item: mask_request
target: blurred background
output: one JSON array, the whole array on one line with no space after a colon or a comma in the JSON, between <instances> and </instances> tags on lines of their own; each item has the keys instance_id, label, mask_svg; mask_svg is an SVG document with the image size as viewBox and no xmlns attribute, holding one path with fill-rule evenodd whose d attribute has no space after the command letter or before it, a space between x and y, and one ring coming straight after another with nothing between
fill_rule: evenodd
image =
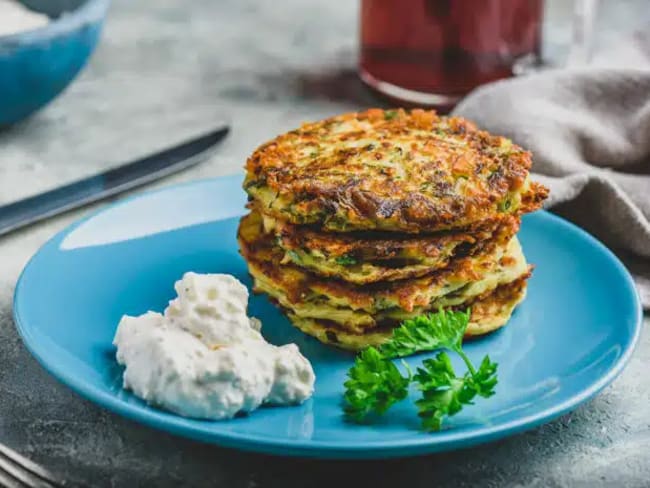
<instances>
[{"instance_id":1,"label":"blurred background","mask_svg":"<svg viewBox=\"0 0 650 488\"><path fill-rule=\"evenodd\" d=\"M195 134L227 118L233 121L233 132L219 153L228 155L227 161L220 157L178 178L207 176L238 171L250 151L259 143L304 121L363 107L391 104L371 93L356 74L359 50L360 1L343 0L262 2L245 0L141 1L112 0L100 42L87 67L59 98L25 121L0 131L0 204L82 176ZM597 7L594 48L596 55L650 22L650 11L647 0L602 0ZM542 51L546 62L563 64L572 37L573 1L551 0L543 2ZM81 1L65 0L69 7Z\"/></svg>"}]
</instances>

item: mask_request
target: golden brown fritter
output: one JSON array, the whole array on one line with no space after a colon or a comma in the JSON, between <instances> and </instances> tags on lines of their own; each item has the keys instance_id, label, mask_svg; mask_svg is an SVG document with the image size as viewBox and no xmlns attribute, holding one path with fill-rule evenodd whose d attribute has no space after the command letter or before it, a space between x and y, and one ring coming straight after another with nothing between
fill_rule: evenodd
<instances>
[{"instance_id":1,"label":"golden brown fritter","mask_svg":"<svg viewBox=\"0 0 650 488\"><path fill-rule=\"evenodd\" d=\"M263 208L264 212L295 224L316 224L326 230L345 231L374 229L415 233L468 227L501 213L518 214L538 208L548 192L543 186L530 182L527 174L531 164L531 155L507 139L478 130L473 123L458 117L440 117L433 111L415 110L409 111L372 109L364 112L345 114L318 122L306 124L263 145L255 151L246 164L247 174L244 186L254 206Z\"/></svg>"},{"instance_id":2,"label":"golden brown fritter","mask_svg":"<svg viewBox=\"0 0 650 488\"><path fill-rule=\"evenodd\" d=\"M284 307L303 317L326 319L337 322L356 333L375 327L385 319L402 320L438 307L446 307L461 304L477 296L490 292L500 285L511 282L528 274L529 270L517 240L513 239L506 247L480 257L467 257L454 260L447 268L421 278L359 286L338 280L322 278L291 264L282 264L282 251L275 246L269 236L260 230L261 224L252 216L246 216L240 224L239 239L242 253L248 262L250 272L255 280L255 290L267 293Z\"/></svg>"},{"instance_id":3,"label":"golden brown fritter","mask_svg":"<svg viewBox=\"0 0 650 488\"><path fill-rule=\"evenodd\" d=\"M471 305L471 316L465 336L467 338L476 337L486 334L502 327L508 322L516 306L525 298L527 282L525 276L518 280L501 286L489 294L458 308L464 309L467 305ZM285 311L293 325L305 333L314 337L322 342L336 347L355 351L370 346L377 346L383 344L391 337L393 328L397 326L397 323L387 323L381 327L360 333L356 333L333 321L301 317L289 310Z\"/></svg>"},{"instance_id":4,"label":"golden brown fritter","mask_svg":"<svg viewBox=\"0 0 650 488\"><path fill-rule=\"evenodd\" d=\"M505 247L519 229L519 218L512 215L503 215L484 221L480 225L461 231L413 235L388 232L369 231L342 233L324 232L309 226L300 226L263 215L265 231L273 234L279 247L285 252L284 262L291 261L295 265L306 268L318 275L337 278L355 284L366 284L381 281L390 281L420 277L444 268L454 259L493 252L496 247ZM254 210L250 218L259 218L259 214Z\"/></svg>"}]
</instances>

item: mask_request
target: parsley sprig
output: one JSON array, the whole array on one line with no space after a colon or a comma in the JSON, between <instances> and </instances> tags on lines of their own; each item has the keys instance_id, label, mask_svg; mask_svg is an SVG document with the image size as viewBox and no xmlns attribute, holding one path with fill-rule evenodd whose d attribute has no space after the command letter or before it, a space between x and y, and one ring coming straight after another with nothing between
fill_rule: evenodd
<instances>
[{"instance_id":1,"label":"parsley sprig","mask_svg":"<svg viewBox=\"0 0 650 488\"><path fill-rule=\"evenodd\" d=\"M355 364L348 373L349 379L345 384L346 389L345 396L345 412L353 420L357 422L363 422L369 414L375 413L380 415L384 413L394 404L406 398L408 394L408 388L411 381L411 374L404 378L394 363L386 360L376 348L370 347L361 352L355 360Z\"/></svg>"},{"instance_id":2,"label":"parsley sprig","mask_svg":"<svg viewBox=\"0 0 650 488\"><path fill-rule=\"evenodd\" d=\"M441 352L433 359L428 359L423 362L423 367L419 368L413 378L422 393L422 397L416 401L420 418L424 429L430 431L440 430L444 416L451 416L457 413L466 405L473 404L473 399L478 395L485 398L492 396L497 382L496 372L497 364L490 361L489 357L485 356L478 370L469 370L461 377L457 377L453 369L450 358L446 352Z\"/></svg>"},{"instance_id":3,"label":"parsley sprig","mask_svg":"<svg viewBox=\"0 0 650 488\"><path fill-rule=\"evenodd\" d=\"M373 415L382 415L393 405L407 397L410 384L415 382L422 395L415 403L424 429L428 431L439 430L445 417L455 415L466 405L470 405L477 396L487 398L493 395L497 381L497 364L485 356L477 369L462 349L462 340L470 318L470 312L441 311L437 313L420 316L405 321L393 331L391 339L379 348L369 347L358 355L345 383L344 408L347 417L354 422L363 422ZM424 360L414 375L403 361L407 374L403 375L391 359L403 357L422 352L446 349L459 355L467 367L465 374L457 377L447 352L441 351L433 358Z\"/></svg>"},{"instance_id":4,"label":"parsley sprig","mask_svg":"<svg viewBox=\"0 0 650 488\"><path fill-rule=\"evenodd\" d=\"M441 310L437 313L428 314L405 320L400 327L394 329L391 339L379 348L385 358L406 357L417 353L431 351L443 348L458 352L467 364L469 361L462 351L462 340L470 318L470 312L446 312Z\"/></svg>"}]
</instances>

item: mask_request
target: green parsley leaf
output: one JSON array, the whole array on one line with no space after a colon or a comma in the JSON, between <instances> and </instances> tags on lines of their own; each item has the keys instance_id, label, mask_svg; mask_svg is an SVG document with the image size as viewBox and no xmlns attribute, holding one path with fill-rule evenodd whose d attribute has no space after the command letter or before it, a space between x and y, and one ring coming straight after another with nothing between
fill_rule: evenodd
<instances>
[{"instance_id":1,"label":"green parsley leaf","mask_svg":"<svg viewBox=\"0 0 650 488\"><path fill-rule=\"evenodd\" d=\"M488 398L495 394L495 387L498 382L497 375L496 375L498 366L497 363L492 362L486 354L479 368L473 376L472 379L478 395L484 398Z\"/></svg>"},{"instance_id":2,"label":"green parsley leaf","mask_svg":"<svg viewBox=\"0 0 650 488\"><path fill-rule=\"evenodd\" d=\"M400 327L394 329L391 339L380 347L380 352L386 357L392 358L409 356L417 353L444 348L459 352L462 348L462 340L469 322L470 314L469 310L465 312L458 312L441 310L436 313L419 316L412 319L405 320Z\"/></svg>"},{"instance_id":3,"label":"green parsley leaf","mask_svg":"<svg viewBox=\"0 0 650 488\"><path fill-rule=\"evenodd\" d=\"M357 357L354 365L348 373L348 379L344 384L346 391L344 395L345 403L344 410L348 418L356 422L361 422L370 414L383 414L394 404L406 398L408 394L408 387L411 380L410 375L405 377L400 372L393 362L384 358L375 347L369 347L361 352Z\"/></svg>"},{"instance_id":4,"label":"green parsley leaf","mask_svg":"<svg viewBox=\"0 0 650 488\"><path fill-rule=\"evenodd\" d=\"M349 255L345 254L336 258L335 261L338 264L344 266L349 266L357 264L357 260L353 257Z\"/></svg>"},{"instance_id":5,"label":"green parsley leaf","mask_svg":"<svg viewBox=\"0 0 650 488\"><path fill-rule=\"evenodd\" d=\"M416 401L418 409L418 414L422 420L423 428L428 431L440 430L444 417L455 415L466 405L472 404L477 392L472 376L469 371L462 377L456 377L451 361L446 352L439 352L435 359L428 359L423 362L423 368L419 368L413 378L422 392L422 398Z\"/></svg>"},{"instance_id":6,"label":"green parsley leaf","mask_svg":"<svg viewBox=\"0 0 650 488\"><path fill-rule=\"evenodd\" d=\"M444 417L454 415L460 411L464 406L473 404L473 399L478 395L486 398L492 396L497 382L496 374L497 364L490 361L488 355L484 358L477 372L467 371L463 377L456 377L449 357L445 352L441 352L433 359L423 361L424 368L419 368L413 378L422 392L422 398L416 401L423 428L428 431L440 430Z\"/></svg>"}]
</instances>

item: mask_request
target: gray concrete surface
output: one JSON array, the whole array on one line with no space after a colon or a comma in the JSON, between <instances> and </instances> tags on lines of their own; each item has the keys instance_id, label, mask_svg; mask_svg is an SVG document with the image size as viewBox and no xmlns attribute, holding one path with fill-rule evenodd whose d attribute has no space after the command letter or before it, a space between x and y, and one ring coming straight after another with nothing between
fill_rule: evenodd
<instances>
[{"instance_id":1,"label":"gray concrete surface","mask_svg":"<svg viewBox=\"0 0 650 488\"><path fill-rule=\"evenodd\" d=\"M115 0L102 44L83 76L57 101L31 120L0 134L0 204L42 190L186 137L228 116L235 131L212 160L163 184L238 171L248 153L262 141L305 120L378 103L364 91L354 76L357 1L345 0L223 1ZM522 435L474 449L421 458L379 462L325 462L257 456L199 444L145 428L111 414L76 396L47 375L26 351L16 333L11 316L12 288L25 262L47 238L88 210L73 213L0 240L0 439L74 483L95 486L220 486L228 487L395 486L413 487L446 486L540 487L545 486L650 486L650 380L646 370L650 360L650 337L645 333L630 365L613 385L591 402L559 420ZM598 26L600 48L650 20L647 0L619 2L604 0ZM546 50L557 57L569 36L566 14L572 2L550 2Z\"/></svg>"}]
</instances>

